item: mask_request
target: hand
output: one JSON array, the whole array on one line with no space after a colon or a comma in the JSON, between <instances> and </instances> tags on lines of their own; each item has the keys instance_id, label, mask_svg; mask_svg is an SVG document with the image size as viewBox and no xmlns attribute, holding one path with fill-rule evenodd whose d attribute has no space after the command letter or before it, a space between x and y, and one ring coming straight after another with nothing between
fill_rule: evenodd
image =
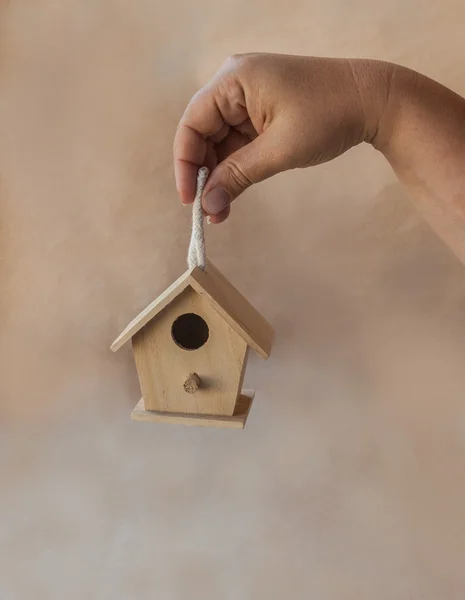
<instances>
[{"instance_id":1,"label":"hand","mask_svg":"<svg viewBox=\"0 0 465 600\"><path fill-rule=\"evenodd\" d=\"M316 165L330 160L363 141L372 141L376 135L388 93L391 65L375 61L303 57L267 54L247 54L228 58L211 81L192 98L179 124L174 143L174 163L177 188L183 203L191 203L194 199L197 169L204 164L212 170L204 191L203 206L213 223L222 222L229 214L231 202L250 186L285 170Z\"/></svg>"}]
</instances>

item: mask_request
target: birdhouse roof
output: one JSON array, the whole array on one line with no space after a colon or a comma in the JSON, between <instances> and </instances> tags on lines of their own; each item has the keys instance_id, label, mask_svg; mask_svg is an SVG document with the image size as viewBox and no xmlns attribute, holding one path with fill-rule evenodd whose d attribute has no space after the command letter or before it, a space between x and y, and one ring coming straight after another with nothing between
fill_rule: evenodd
<instances>
[{"instance_id":1,"label":"birdhouse roof","mask_svg":"<svg viewBox=\"0 0 465 600\"><path fill-rule=\"evenodd\" d=\"M121 347L166 307L189 286L196 292L206 298L213 309L217 311L238 335L261 357L265 359L269 356L274 333L272 327L264 318L212 264L208 263L206 271L196 267L187 271L141 312L138 316L133 319L113 343L110 348L115 352Z\"/></svg>"}]
</instances>

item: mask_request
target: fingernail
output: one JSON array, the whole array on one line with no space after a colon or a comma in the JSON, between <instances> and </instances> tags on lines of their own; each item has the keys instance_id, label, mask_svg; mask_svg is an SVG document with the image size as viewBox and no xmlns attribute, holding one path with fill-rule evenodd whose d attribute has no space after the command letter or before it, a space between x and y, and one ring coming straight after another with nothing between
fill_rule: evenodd
<instances>
[{"instance_id":1,"label":"fingernail","mask_svg":"<svg viewBox=\"0 0 465 600\"><path fill-rule=\"evenodd\" d=\"M211 190L205 195L203 204L205 209L209 214L214 215L218 214L228 206L230 202L230 195L223 187L218 187Z\"/></svg>"},{"instance_id":2,"label":"fingernail","mask_svg":"<svg viewBox=\"0 0 465 600\"><path fill-rule=\"evenodd\" d=\"M211 218L209 215L207 218L207 223L209 226L212 222L211 223Z\"/></svg>"}]
</instances>

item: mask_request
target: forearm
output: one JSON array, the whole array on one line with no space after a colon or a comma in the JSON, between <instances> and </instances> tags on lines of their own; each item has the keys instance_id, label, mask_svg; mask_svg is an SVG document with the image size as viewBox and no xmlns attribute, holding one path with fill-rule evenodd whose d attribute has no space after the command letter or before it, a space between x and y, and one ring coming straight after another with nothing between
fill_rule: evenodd
<instances>
[{"instance_id":1,"label":"forearm","mask_svg":"<svg viewBox=\"0 0 465 600\"><path fill-rule=\"evenodd\" d=\"M228 217L231 202L248 187L284 170L315 165L331 160L363 141L370 143L384 154L433 229L442 237L465 264L465 100L439 84L408 69L386 62L361 59L337 59L267 54L249 54L229 57L207 86L192 98L179 124L174 145L174 158L177 187L184 203L193 202L197 169L204 164L212 170L203 195L203 208L218 223Z\"/></svg>"},{"instance_id":2,"label":"forearm","mask_svg":"<svg viewBox=\"0 0 465 600\"><path fill-rule=\"evenodd\" d=\"M377 134L373 140L373 145L383 153L392 166L400 181L406 185L410 195L432 228L438 233L465 265L465 99L431 79L402 67L394 66L389 81L387 102L380 119Z\"/></svg>"}]
</instances>

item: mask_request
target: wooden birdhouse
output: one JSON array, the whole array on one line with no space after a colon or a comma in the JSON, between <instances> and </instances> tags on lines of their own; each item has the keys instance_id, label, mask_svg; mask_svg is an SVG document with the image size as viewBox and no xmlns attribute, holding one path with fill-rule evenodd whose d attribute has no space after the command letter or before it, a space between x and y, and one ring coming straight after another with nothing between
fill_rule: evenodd
<instances>
[{"instance_id":1,"label":"wooden birdhouse","mask_svg":"<svg viewBox=\"0 0 465 600\"><path fill-rule=\"evenodd\" d=\"M208 263L206 271L196 266L187 271L133 320L112 344L111 348L114 352L131 339L142 395L131 416L136 420L156 422L169 422L222 427L243 428L254 396L254 391L241 391L249 347L265 360L269 356L274 333L270 325L212 264Z\"/></svg>"}]
</instances>

